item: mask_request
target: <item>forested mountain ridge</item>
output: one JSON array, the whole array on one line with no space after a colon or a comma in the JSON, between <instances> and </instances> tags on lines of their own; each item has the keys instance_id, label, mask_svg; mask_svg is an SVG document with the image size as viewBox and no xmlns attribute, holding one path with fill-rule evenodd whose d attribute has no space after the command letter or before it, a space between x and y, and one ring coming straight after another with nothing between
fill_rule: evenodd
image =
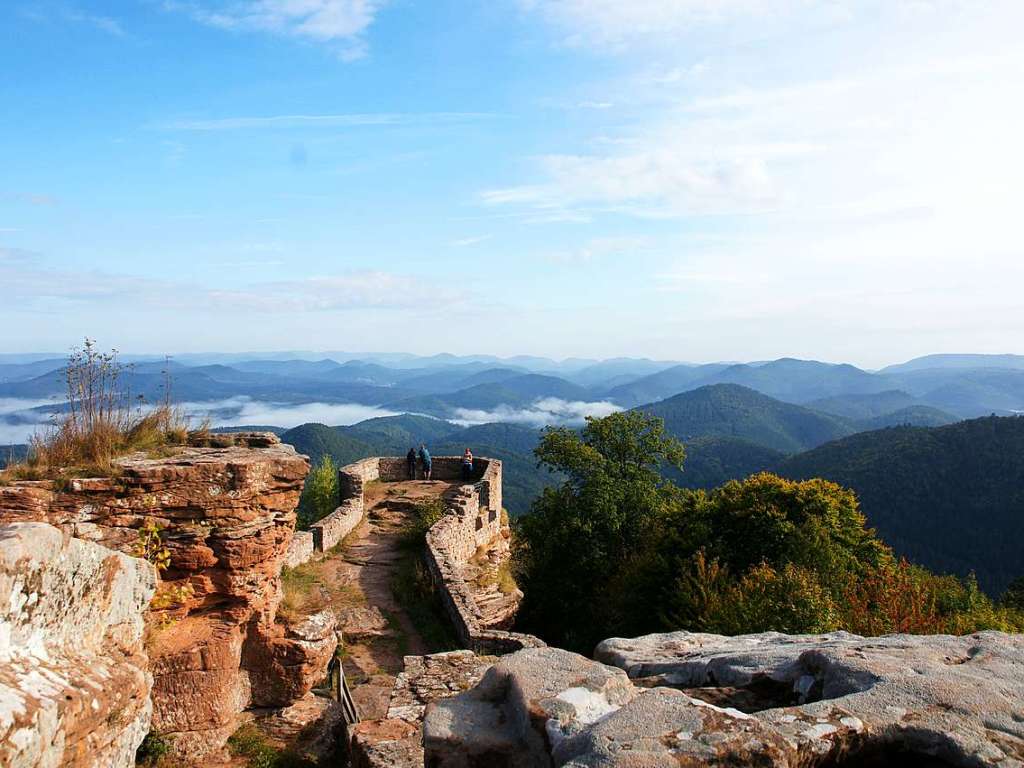
<instances>
[{"instance_id":1,"label":"forested mountain ridge","mask_svg":"<svg viewBox=\"0 0 1024 768\"><path fill-rule=\"evenodd\" d=\"M856 429L847 420L777 400L745 387L732 384L720 384L703 387L657 402L641 406L636 409L663 419L668 432L685 443L702 438L715 437L738 438L782 453L796 453L853 433Z\"/></svg>"},{"instance_id":2,"label":"forested mountain ridge","mask_svg":"<svg viewBox=\"0 0 1024 768\"><path fill-rule=\"evenodd\" d=\"M855 490L871 525L900 553L935 570L964 575L975 570L981 586L996 595L1013 579L1024 574L1024 417L988 417L936 428L898 427L853 435L781 461L774 469L792 479L823 477Z\"/></svg>"}]
</instances>

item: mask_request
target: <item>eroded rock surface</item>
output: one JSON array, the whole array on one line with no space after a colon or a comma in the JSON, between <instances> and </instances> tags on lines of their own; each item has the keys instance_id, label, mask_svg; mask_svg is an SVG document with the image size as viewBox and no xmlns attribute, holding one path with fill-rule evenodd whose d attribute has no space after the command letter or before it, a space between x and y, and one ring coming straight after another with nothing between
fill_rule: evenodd
<instances>
[{"instance_id":1,"label":"eroded rock surface","mask_svg":"<svg viewBox=\"0 0 1024 768\"><path fill-rule=\"evenodd\" d=\"M309 462L271 434L251 433L224 436L214 435L203 445L186 447L167 457L128 456L118 461L115 477L66 480L57 489L49 482L19 483L0 489L0 521L41 520L56 526L71 535L128 553L135 552L141 528L156 524L171 557L157 596L172 594L167 606L150 615L150 659L153 676L153 729L168 737L181 759L201 763L207 755L218 752L238 724L238 714L249 706L286 707L305 696L322 679L336 643L332 619L290 627L274 620L281 594L280 571L294 529L295 511Z\"/></svg>"},{"instance_id":2,"label":"eroded rock surface","mask_svg":"<svg viewBox=\"0 0 1024 768\"><path fill-rule=\"evenodd\" d=\"M502 659L473 691L430 705L423 727L428 764L435 768L502 766L569 766L575 768L748 765L788 768L843 765L992 766L1019 768L1024 764L1024 636L987 632L966 636L892 636L866 639L843 633L815 636L757 635L732 638L681 632L602 642L595 655L612 667L555 649L529 649Z\"/></svg>"},{"instance_id":3,"label":"eroded rock surface","mask_svg":"<svg viewBox=\"0 0 1024 768\"><path fill-rule=\"evenodd\" d=\"M68 536L52 526L38 523L0 524L0 764L7 768L92 767L124 768L134 764L135 751L149 729L151 679L143 646L143 613L154 591L156 574L150 563Z\"/></svg>"},{"instance_id":4,"label":"eroded rock surface","mask_svg":"<svg viewBox=\"0 0 1024 768\"><path fill-rule=\"evenodd\" d=\"M433 701L453 696L469 689L478 683L486 671L498 660L494 657L478 656L467 650L421 656L405 656L405 669L397 677L391 695L386 718L358 723L352 730L352 768L418 768L424 765L424 754L421 735L421 725L427 705Z\"/></svg>"}]
</instances>

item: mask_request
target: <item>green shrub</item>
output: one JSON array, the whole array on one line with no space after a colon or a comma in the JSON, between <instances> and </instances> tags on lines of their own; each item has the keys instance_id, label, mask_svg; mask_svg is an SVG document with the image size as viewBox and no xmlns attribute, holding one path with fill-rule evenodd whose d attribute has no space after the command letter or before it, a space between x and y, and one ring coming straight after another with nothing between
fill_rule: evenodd
<instances>
[{"instance_id":1,"label":"green shrub","mask_svg":"<svg viewBox=\"0 0 1024 768\"><path fill-rule=\"evenodd\" d=\"M303 530L332 513L339 504L338 470L333 460L329 455L325 455L317 466L312 470L307 478L299 503L297 527Z\"/></svg>"},{"instance_id":2,"label":"green shrub","mask_svg":"<svg viewBox=\"0 0 1024 768\"><path fill-rule=\"evenodd\" d=\"M137 749L135 759L136 765L146 768L157 768L161 765L161 761L171 753L171 745L165 738L154 732L149 732Z\"/></svg>"},{"instance_id":3,"label":"green shrub","mask_svg":"<svg viewBox=\"0 0 1024 768\"><path fill-rule=\"evenodd\" d=\"M240 727L228 740L228 748L232 756L246 758L248 768L315 768L313 763L291 752L276 749L258 729L255 725L249 723Z\"/></svg>"},{"instance_id":4,"label":"green shrub","mask_svg":"<svg viewBox=\"0 0 1024 768\"><path fill-rule=\"evenodd\" d=\"M445 511L444 502L440 499L433 499L415 505L402 532L402 543L408 547L417 547L423 544L427 533L433 525L437 523L444 515Z\"/></svg>"}]
</instances>

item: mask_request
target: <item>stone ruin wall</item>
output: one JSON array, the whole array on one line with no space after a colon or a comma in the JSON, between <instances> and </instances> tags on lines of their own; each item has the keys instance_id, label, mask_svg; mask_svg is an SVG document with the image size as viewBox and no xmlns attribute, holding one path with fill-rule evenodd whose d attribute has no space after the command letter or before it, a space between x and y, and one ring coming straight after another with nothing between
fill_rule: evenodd
<instances>
[{"instance_id":1,"label":"stone ruin wall","mask_svg":"<svg viewBox=\"0 0 1024 768\"><path fill-rule=\"evenodd\" d=\"M450 500L446 515L429 530L426 536L426 559L429 570L452 622L461 645L478 653L500 655L529 647L544 646L543 642L535 637L488 626L483 620L483 613L474 598L473 591L462 575L462 571L479 548L497 540L507 540L507 532L503 523L501 503L502 467L500 460L482 459L477 462L484 465L479 480L471 486L465 486Z\"/></svg>"},{"instance_id":2,"label":"stone ruin wall","mask_svg":"<svg viewBox=\"0 0 1024 768\"><path fill-rule=\"evenodd\" d=\"M447 514L429 530L426 539L426 560L430 573L462 646L480 653L501 655L526 647L544 646L538 638L486 626L470 588L460 573L479 548L508 537L502 521L502 466L499 460L477 457L474 462L476 479L461 486L456 494L444 499ZM375 481L400 481L408 479L406 459L402 457L373 457L342 467L339 471L339 506L333 513L312 526L307 536L296 535L291 544L285 563L293 567L337 545L359 524L365 512L364 497L365 484ZM455 481L462 479L462 458L458 456L439 456L432 459L432 479Z\"/></svg>"},{"instance_id":3,"label":"stone ruin wall","mask_svg":"<svg viewBox=\"0 0 1024 768\"><path fill-rule=\"evenodd\" d=\"M310 696L313 685L321 681L338 642L334 619L319 615L293 626L280 623L275 615L281 598L280 572L294 532L296 506L309 465L308 460L270 434L213 435L202 445L190 445L169 458L151 459L138 454L120 459L115 477L69 480L56 490L50 482L24 482L0 488L0 523L46 522L69 535L128 555L135 554L141 528L154 524L162 527L161 537L170 554L170 567L162 576L162 587L185 588L187 596L149 614L148 673L152 674L153 730L167 737L184 763L203 763L205 756L218 754L239 723L240 712L250 708L286 708Z\"/></svg>"}]
</instances>

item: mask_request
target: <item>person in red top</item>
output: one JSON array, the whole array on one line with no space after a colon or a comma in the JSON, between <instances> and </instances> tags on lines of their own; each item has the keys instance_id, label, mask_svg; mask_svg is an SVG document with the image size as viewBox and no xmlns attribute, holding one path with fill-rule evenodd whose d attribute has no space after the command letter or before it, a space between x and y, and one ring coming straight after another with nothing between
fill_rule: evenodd
<instances>
[{"instance_id":1,"label":"person in red top","mask_svg":"<svg viewBox=\"0 0 1024 768\"><path fill-rule=\"evenodd\" d=\"M464 480L470 480L473 476L473 456L471 450L467 447L464 452L462 462L462 476Z\"/></svg>"}]
</instances>

